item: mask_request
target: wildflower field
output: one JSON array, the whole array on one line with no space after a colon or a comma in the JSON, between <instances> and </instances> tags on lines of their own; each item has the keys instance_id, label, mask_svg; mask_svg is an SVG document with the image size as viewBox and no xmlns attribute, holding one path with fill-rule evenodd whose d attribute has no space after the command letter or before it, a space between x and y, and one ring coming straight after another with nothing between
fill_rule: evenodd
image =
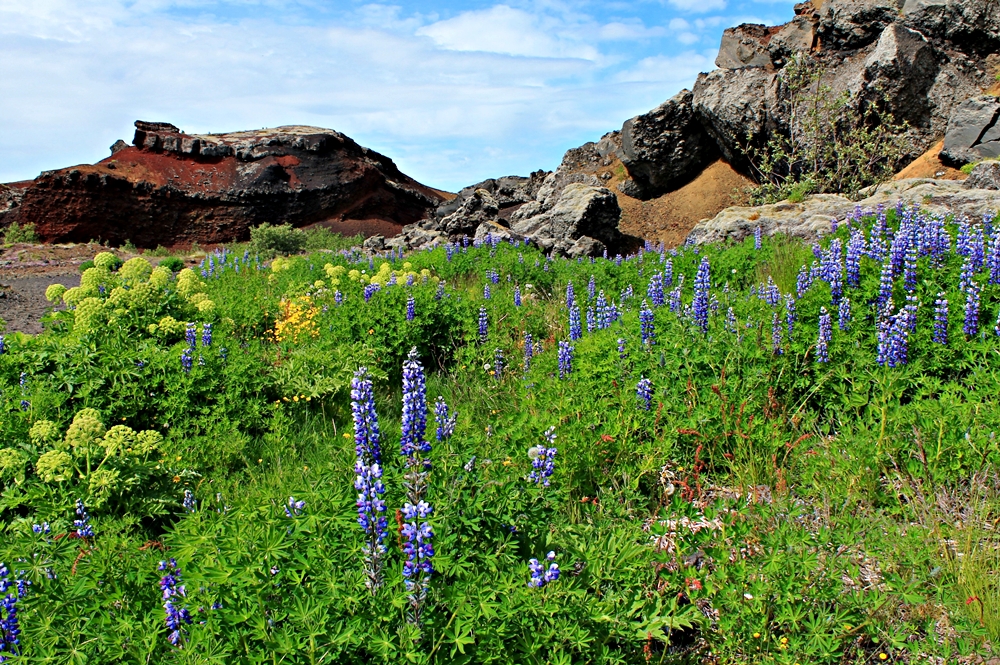
<instances>
[{"instance_id":1,"label":"wildflower field","mask_svg":"<svg viewBox=\"0 0 1000 665\"><path fill-rule=\"evenodd\" d=\"M997 538L1000 323L1000 228L990 220L944 220L899 208L861 212L836 223L817 245L757 234L736 245L645 249L625 257L551 260L530 246L490 240L403 255L370 256L357 250L319 251L264 261L236 245L180 272L103 251L75 288L49 287L50 300L67 305L47 315L41 335L6 334L0 348L0 662L29 663L972 663L1000 636Z\"/></svg>"}]
</instances>

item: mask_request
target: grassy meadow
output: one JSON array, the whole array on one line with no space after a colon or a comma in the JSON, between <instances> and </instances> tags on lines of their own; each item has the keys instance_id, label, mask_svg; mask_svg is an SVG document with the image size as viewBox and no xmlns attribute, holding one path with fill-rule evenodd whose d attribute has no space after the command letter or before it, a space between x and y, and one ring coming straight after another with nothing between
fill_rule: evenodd
<instances>
[{"instance_id":1,"label":"grassy meadow","mask_svg":"<svg viewBox=\"0 0 1000 665\"><path fill-rule=\"evenodd\" d=\"M41 335L6 334L0 358L0 661L15 663L638 663L956 663L986 653L1000 636L997 533L1000 408L1000 230L990 219L956 222L891 208L842 220L816 245L778 236L592 260L549 259L534 248L505 242L446 246L402 256L317 248L269 260L240 245L213 253L195 270L100 253L74 289L50 287L51 311Z\"/></svg>"}]
</instances>

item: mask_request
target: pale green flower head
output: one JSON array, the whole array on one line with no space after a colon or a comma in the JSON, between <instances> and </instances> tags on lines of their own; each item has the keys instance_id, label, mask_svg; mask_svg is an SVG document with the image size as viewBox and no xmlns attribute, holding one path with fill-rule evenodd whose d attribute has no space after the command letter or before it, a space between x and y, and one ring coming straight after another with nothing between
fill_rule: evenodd
<instances>
[{"instance_id":1,"label":"pale green flower head","mask_svg":"<svg viewBox=\"0 0 1000 665\"><path fill-rule=\"evenodd\" d=\"M118 275L120 279L132 282L145 281L152 274L152 267L148 260L142 257L135 257L125 262L118 270Z\"/></svg>"},{"instance_id":2,"label":"pale green flower head","mask_svg":"<svg viewBox=\"0 0 1000 665\"><path fill-rule=\"evenodd\" d=\"M95 266L84 271L81 277L80 286L88 292L88 294L93 294L97 292L100 285L107 285L112 282L113 278L111 273L108 269Z\"/></svg>"},{"instance_id":3,"label":"pale green flower head","mask_svg":"<svg viewBox=\"0 0 1000 665\"><path fill-rule=\"evenodd\" d=\"M94 332L102 326L105 320L105 310L104 303L98 298L92 297L88 297L79 302L75 311L74 320L74 330L76 333L83 334Z\"/></svg>"},{"instance_id":4,"label":"pale green flower head","mask_svg":"<svg viewBox=\"0 0 1000 665\"><path fill-rule=\"evenodd\" d=\"M122 454L128 449L134 446L136 438L136 433L130 427L123 425L115 425L105 433L102 444L107 451L109 455Z\"/></svg>"},{"instance_id":5,"label":"pale green flower head","mask_svg":"<svg viewBox=\"0 0 1000 665\"><path fill-rule=\"evenodd\" d=\"M69 480L72 476L73 469L71 456L66 452L53 450L45 453L39 457L35 464L35 470L44 483L62 482Z\"/></svg>"},{"instance_id":6,"label":"pale green flower head","mask_svg":"<svg viewBox=\"0 0 1000 665\"><path fill-rule=\"evenodd\" d=\"M56 424L51 421L45 420L38 420L32 426L29 431L29 438L32 443L39 447L44 447L55 442L59 437L59 432Z\"/></svg>"},{"instance_id":7,"label":"pale green flower head","mask_svg":"<svg viewBox=\"0 0 1000 665\"><path fill-rule=\"evenodd\" d=\"M95 256L93 260L95 267L109 271L118 262L118 258L111 252L100 252Z\"/></svg>"},{"instance_id":8,"label":"pale green flower head","mask_svg":"<svg viewBox=\"0 0 1000 665\"><path fill-rule=\"evenodd\" d=\"M100 505L112 492L118 488L118 483L120 475L118 470L112 469L101 469L93 472L90 476L88 482L91 498L96 505Z\"/></svg>"},{"instance_id":9,"label":"pale green flower head","mask_svg":"<svg viewBox=\"0 0 1000 665\"><path fill-rule=\"evenodd\" d=\"M0 480L12 480L22 475L26 461L26 457L19 451L11 448L4 448L0 450Z\"/></svg>"},{"instance_id":10,"label":"pale green flower head","mask_svg":"<svg viewBox=\"0 0 1000 665\"><path fill-rule=\"evenodd\" d=\"M52 303L57 304L61 300L67 291L67 287L61 284L50 284L45 291L45 299Z\"/></svg>"},{"instance_id":11,"label":"pale green flower head","mask_svg":"<svg viewBox=\"0 0 1000 665\"><path fill-rule=\"evenodd\" d=\"M170 282L172 275L171 271L167 268L163 266L158 266L151 271L148 283L159 289L165 288Z\"/></svg>"},{"instance_id":12,"label":"pale green flower head","mask_svg":"<svg viewBox=\"0 0 1000 665\"><path fill-rule=\"evenodd\" d=\"M106 430L99 418L99 413L93 409L85 409L77 413L66 434L65 440L68 447L78 454L86 454L90 448L104 437Z\"/></svg>"},{"instance_id":13,"label":"pale green flower head","mask_svg":"<svg viewBox=\"0 0 1000 665\"><path fill-rule=\"evenodd\" d=\"M133 448L134 453L138 455L145 455L157 449L164 439L159 432L152 430L146 430L139 432L136 436Z\"/></svg>"}]
</instances>

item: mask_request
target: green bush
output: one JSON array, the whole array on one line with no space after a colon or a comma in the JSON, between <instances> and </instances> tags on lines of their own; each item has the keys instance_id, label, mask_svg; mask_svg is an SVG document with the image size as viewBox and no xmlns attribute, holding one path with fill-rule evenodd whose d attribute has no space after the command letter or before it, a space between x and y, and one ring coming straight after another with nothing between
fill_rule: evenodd
<instances>
[{"instance_id":1,"label":"green bush","mask_svg":"<svg viewBox=\"0 0 1000 665\"><path fill-rule=\"evenodd\" d=\"M971 173L975 167L980 163L978 162L974 162L972 163L968 163L964 165L960 168L961 172L967 175Z\"/></svg>"},{"instance_id":2,"label":"green bush","mask_svg":"<svg viewBox=\"0 0 1000 665\"><path fill-rule=\"evenodd\" d=\"M856 100L847 90L838 95L821 83L824 68L807 56L796 56L778 73L782 88L787 90L790 128L787 133L774 133L763 146L755 145L757 137L748 134L744 151L758 184L746 191L752 205L795 199L799 201L809 192L842 194L853 200L861 199L864 188L882 183L890 179L900 165L907 149L907 123L897 124L891 113L885 110L885 98L874 102Z\"/></svg>"},{"instance_id":3,"label":"green bush","mask_svg":"<svg viewBox=\"0 0 1000 665\"><path fill-rule=\"evenodd\" d=\"M270 258L277 254L288 255L299 253L305 249L307 242L307 234L300 229L294 228L289 224L275 225L266 223L250 229L251 240L250 244L252 252L264 258Z\"/></svg>"},{"instance_id":4,"label":"green bush","mask_svg":"<svg viewBox=\"0 0 1000 665\"><path fill-rule=\"evenodd\" d=\"M166 268L173 272L178 272L184 268L184 262L182 259L175 257L169 257L161 260L158 265Z\"/></svg>"},{"instance_id":5,"label":"green bush","mask_svg":"<svg viewBox=\"0 0 1000 665\"><path fill-rule=\"evenodd\" d=\"M78 270L82 273L91 268L95 267L94 260L87 260L80 264Z\"/></svg>"},{"instance_id":6,"label":"green bush","mask_svg":"<svg viewBox=\"0 0 1000 665\"><path fill-rule=\"evenodd\" d=\"M15 222L7 226L4 232L4 244L10 245L16 243L35 243L39 241L35 230L35 225L30 223L20 226Z\"/></svg>"}]
</instances>

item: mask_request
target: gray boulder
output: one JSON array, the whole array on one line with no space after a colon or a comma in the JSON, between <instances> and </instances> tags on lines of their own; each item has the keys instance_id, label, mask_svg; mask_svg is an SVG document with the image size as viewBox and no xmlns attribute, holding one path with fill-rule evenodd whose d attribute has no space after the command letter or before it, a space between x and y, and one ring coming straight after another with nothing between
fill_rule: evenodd
<instances>
[{"instance_id":1,"label":"gray boulder","mask_svg":"<svg viewBox=\"0 0 1000 665\"><path fill-rule=\"evenodd\" d=\"M547 210L533 216L516 221L511 228L515 233L532 239L544 250L567 256L571 250L578 253L586 250L589 255L601 254L609 246L616 247L621 245L625 238L618 229L621 212L615 195L605 188L574 182L564 187L552 206ZM584 236L588 239L579 242Z\"/></svg>"},{"instance_id":2,"label":"gray boulder","mask_svg":"<svg viewBox=\"0 0 1000 665\"><path fill-rule=\"evenodd\" d=\"M719 69L698 76L692 95L692 103L696 116L707 134L712 138L726 160L735 165L747 165L742 149L748 141L758 143L764 140L767 134L777 130L783 116L779 81L776 73L758 67L731 70Z\"/></svg>"},{"instance_id":3,"label":"gray boulder","mask_svg":"<svg viewBox=\"0 0 1000 665\"><path fill-rule=\"evenodd\" d=\"M995 53L1000 45L1000 5L994 0L905 0L902 7L903 20L905 24L919 31L930 38L951 42L963 51L975 53L984 56L990 53Z\"/></svg>"},{"instance_id":4,"label":"gray boulder","mask_svg":"<svg viewBox=\"0 0 1000 665\"><path fill-rule=\"evenodd\" d=\"M672 98L654 110L626 121L621 131L621 147L619 156L634 183L629 193L654 195L669 191L693 176L719 155L715 142L706 134L694 111L692 92L683 90Z\"/></svg>"},{"instance_id":5,"label":"gray boulder","mask_svg":"<svg viewBox=\"0 0 1000 665\"><path fill-rule=\"evenodd\" d=\"M861 48L877 40L885 27L896 21L899 16L899 2L895 0L826 0L819 10L819 18L816 31L819 42L823 49L840 51Z\"/></svg>"},{"instance_id":6,"label":"gray boulder","mask_svg":"<svg viewBox=\"0 0 1000 665\"><path fill-rule=\"evenodd\" d=\"M1000 190L1000 161L991 161L983 161L975 166L964 183L964 188L971 189Z\"/></svg>"},{"instance_id":7,"label":"gray boulder","mask_svg":"<svg viewBox=\"0 0 1000 665\"><path fill-rule=\"evenodd\" d=\"M717 67L725 69L738 69L746 67L783 67L792 54L811 51L816 39L815 21L803 16L798 16L784 26L768 27L761 24L744 24L724 30L719 52L715 61Z\"/></svg>"},{"instance_id":8,"label":"gray boulder","mask_svg":"<svg viewBox=\"0 0 1000 665\"><path fill-rule=\"evenodd\" d=\"M957 107L949 121L941 156L944 161L957 165L992 158L1000 158L1000 102L999 98L988 96L979 96L967 100Z\"/></svg>"},{"instance_id":9,"label":"gray boulder","mask_svg":"<svg viewBox=\"0 0 1000 665\"><path fill-rule=\"evenodd\" d=\"M729 240L739 241L752 234L759 225L764 235L784 234L811 240L830 232L832 219L843 220L858 207L871 211L882 205L890 207L902 200L906 206L918 206L929 214L965 216L974 219L1000 210L1000 191L984 189L968 189L962 181L923 179L905 179L886 183L868 192L869 196L856 203L842 196L826 194L809 196L800 203L782 202L760 206L727 208L713 218L700 221L688 236L687 241L696 244Z\"/></svg>"},{"instance_id":10,"label":"gray boulder","mask_svg":"<svg viewBox=\"0 0 1000 665\"><path fill-rule=\"evenodd\" d=\"M475 189L455 211L441 220L438 229L451 236L462 235L472 235L483 222L497 220L499 213L499 206L495 198L486 189Z\"/></svg>"}]
</instances>

